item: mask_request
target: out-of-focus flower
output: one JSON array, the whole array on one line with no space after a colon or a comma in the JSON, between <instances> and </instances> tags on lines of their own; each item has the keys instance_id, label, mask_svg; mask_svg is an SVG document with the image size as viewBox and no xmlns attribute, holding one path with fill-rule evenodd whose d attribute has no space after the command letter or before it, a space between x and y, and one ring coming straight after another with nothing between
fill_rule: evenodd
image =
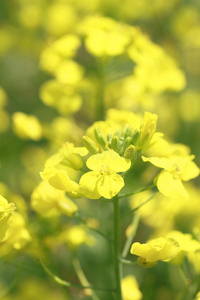
<instances>
[{"instance_id":1,"label":"out-of-focus flower","mask_svg":"<svg viewBox=\"0 0 200 300\"><path fill-rule=\"evenodd\" d=\"M121 282L122 294L122 296L123 300L141 300L142 298L142 294L140 290L139 291L139 286L137 282L135 277L131 275L124 277Z\"/></svg>"},{"instance_id":2,"label":"out-of-focus flower","mask_svg":"<svg viewBox=\"0 0 200 300\"><path fill-rule=\"evenodd\" d=\"M33 209L40 214L44 216L49 217L62 213L68 216L68 217L72 217L74 214L78 209L78 208L74 202L73 202L66 196L64 191L61 191L54 188L44 181L42 181L35 189L32 194L31 197L31 204Z\"/></svg>"},{"instance_id":3,"label":"out-of-focus flower","mask_svg":"<svg viewBox=\"0 0 200 300\"><path fill-rule=\"evenodd\" d=\"M7 239L7 232L10 225L10 218L13 213L14 209L15 211L15 207L14 203L8 203L8 202L5 198L0 195L0 242L5 241L3 240Z\"/></svg>"},{"instance_id":4,"label":"out-of-focus flower","mask_svg":"<svg viewBox=\"0 0 200 300\"><path fill-rule=\"evenodd\" d=\"M21 112L16 112L12 115L13 125L13 129L17 136L18 136L23 139L31 139L36 141L41 139L42 137L42 128L40 123L37 118L33 115L27 115Z\"/></svg>"}]
</instances>

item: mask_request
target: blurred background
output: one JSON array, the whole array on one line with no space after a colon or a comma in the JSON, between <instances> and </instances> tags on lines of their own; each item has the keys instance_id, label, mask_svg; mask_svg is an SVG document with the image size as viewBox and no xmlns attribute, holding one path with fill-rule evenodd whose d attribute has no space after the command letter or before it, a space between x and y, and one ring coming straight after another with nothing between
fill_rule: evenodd
<instances>
[{"instance_id":1,"label":"blurred background","mask_svg":"<svg viewBox=\"0 0 200 300\"><path fill-rule=\"evenodd\" d=\"M17 206L20 215L17 225L21 234L18 246L2 244L0 252L0 297L5 300L14 299L39 300L45 297L49 299L91 299L86 293L73 287L69 293L66 288L60 287L48 278L37 259L43 259L64 277L76 281L70 262L72 254L61 245L58 236L61 227L69 232L74 221L69 224L63 216L46 218L36 214L31 207L30 196L41 179L39 173L42 169L47 158L56 152L65 141L81 145L81 138L87 128L95 121L104 119L108 109L128 110L142 115L146 110L158 114L158 131L164 132L167 140L188 145L195 156L195 162L200 166L200 2L196 0L172 0L168 1L156 0L123 0L0 0L0 190L0 194ZM176 277L176 270L161 266L144 274L138 266L134 272L144 292L143 299L166 300L174 299L181 282ZM99 275L95 278L97 285L102 285L103 267L107 265L109 260L109 249L99 237L84 235L79 255L91 279L94 266L99 269ZM187 216L185 208L179 207L176 220L171 227L183 229L185 220L196 220L198 216L194 209ZM98 225L92 217L95 211L102 223L104 214L85 200L79 204L83 210L92 210L88 214L94 227ZM198 189L199 179L196 179L191 189L195 200L194 208L198 204L199 193ZM150 225L143 222L139 231L148 230ZM98 239L93 248L90 238ZM194 224L195 229L198 234L199 223ZM128 225L128 221L124 225L124 230ZM127 266L127 274L131 270ZM109 275L105 280L109 283ZM107 299L103 293L102 299Z\"/></svg>"}]
</instances>

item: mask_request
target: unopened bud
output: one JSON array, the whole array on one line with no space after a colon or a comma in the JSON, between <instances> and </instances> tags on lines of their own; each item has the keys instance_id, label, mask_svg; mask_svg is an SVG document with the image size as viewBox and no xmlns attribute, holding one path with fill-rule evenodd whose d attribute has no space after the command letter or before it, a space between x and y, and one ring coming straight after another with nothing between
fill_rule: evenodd
<instances>
[{"instance_id":1,"label":"unopened bud","mask_svg":"<svg viewBox=\"0 0 200 300\"><path fill-rule=\"evenodd\" d=\"M107 135L107 140L109 143L112 139L112 135L113 134L109 133Z\"/></svg>"},{"instance_id":2,"label":"unopened bud","mask_svg":"<svg viewBox=\"0 0 200 300\"><path fill-rule=\"evenodd\" d=\"M111 149L112 149L117 152L118 152L119 148L119 146L120 140L118 136L114 136L112 139L111 145Z\"/></svg>"},{"instance_id":3,"label":"unopened bud","mask_svg":"<svg viewBox=\"0 0 200 300\"><path fill-rule=\"evenodd\" d=\"M132 137L132 144L136 145L140 136L140 130L138 129L136 129L133 134Z\"/></svg>"},{"instance_id":4,"label":"unopened bud","mask_svg":"<svg viewBox=\"0 0 200 300\"><path fill-rule=\"evenodd\" d=\"M131 145L132 141L132 137L128 137L125 139L124 146L124 151Z\"/></svg>"},{"instance_id":5,"label":"unopened bud","mask_svg":"<svg viewBox=\"0 0 200 300\"><path fill-rule=\"evenodd\" d=\"M96 140L100 146L101 145L104 149L106 145L106 140L102 132L99 127L95 127L94 131Z\"/></svg>"},{"instance_id":6,"label":"unopened bud","mask_svg":"<svg viewBox=\"0 0 200 300\"><path fill-rule=\"evenodd\" d=\"M136 150L135 151L135 146L131 145L130 145L126 150L124 154L124 158L132 160L135 156Z\"/></svg>"},{"instance_id":7,"label":"unopened bud","mask_svg":"<svg viewBox=\"0 0 200 300\"><path fill-rule=\"evenodd\" d=\"M132 137L134 132L132 127L129 125L127 125L125 129L124 136L125 138L130 137Z\"/></svg>"},{"instance_id":8,"label":"unopened bud","mask_svg":"<svg viewBox=\"0 0 200 300\"><path fill-rule=\"evenodd\" d=\"M84 145L88 150L90 153L94 154L98 153L98 148L94 141L90 138L86 136L83 136L82 138Z\"/></svg>"}]
</instances>

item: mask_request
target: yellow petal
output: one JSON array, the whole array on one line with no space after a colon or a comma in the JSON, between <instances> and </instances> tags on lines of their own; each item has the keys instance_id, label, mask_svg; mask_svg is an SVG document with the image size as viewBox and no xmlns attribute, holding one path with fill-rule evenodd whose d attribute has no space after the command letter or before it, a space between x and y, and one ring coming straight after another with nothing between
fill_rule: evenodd
<instances>
[{"instance_id":1,"label":"yellow petal","mask_svg":"<svg viewBox=\"0 0 200 300\"><path fill-rule=\"evenodd\" d=\"M124 184L124 180L123 179L120 175L116 174L110 174L112 175L107 175L103 176L103 174L97 184L97 188L100 195L107 199L111 199L112 198L119 193L119 191L123 188Z\"/></svg>"},{"instance_id":2,"label":"yellow petal","mask_svg":"<svg viewBox=\"0 0 200 300\"><path fill-rule=\"evenodd\" d=\"M89 158L86 163L89 169L96 171L98 171L102 169L102 166L109 167L110 170L117 172L123 172L129 169L131 165L131 164L130 160L128 160L122 157L120 157L118 153L112 150L109 150L109 151L102 152L104 153L94 155Z\"/></svg>"},{"instance_id":3,"label":"yellow petal","mask_svg":"<svg viewBox=\"0 0 200 300\"><path fill-rule=\"evenodd\" d=\"M97 183L101 174L100 176L99 172L92 171L83 175L80 180L79 184L81 193L85 196L90 199L97 199L101 197L97 189Z\"/></svg>"},{"instance_id":4,"label":"yellow petal","mask_svg":"<svg viewBox=\"0 0 200 300\"><path fill-rule=\"evenodd\" d=\"M174 197L180 197L188 199L189 198L188 194L179 178L174 178L173 174L170 173L165 171L162 171L158 177L157 180L157 186L160 192L164 194L165 196L173 198Z\"/></svg>"}]
</instances>

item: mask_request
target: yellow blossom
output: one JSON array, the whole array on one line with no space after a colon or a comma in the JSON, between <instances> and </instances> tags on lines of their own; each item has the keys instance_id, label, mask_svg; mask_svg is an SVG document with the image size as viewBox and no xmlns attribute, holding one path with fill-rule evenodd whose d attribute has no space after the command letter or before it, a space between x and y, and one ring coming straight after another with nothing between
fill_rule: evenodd
<instances>
[{"instance_id":1,"label":"yellow blossom","mask_svg":"<svg viewBox=\"0 0 200 300\"><path fill-rule=\"evenodd\" d=\"M42 128L39 121L38 120L34 115L27 115L21 112L15 112L12 117L13 121L13 128L16 134L21 138L25 139L40 140L42 137Z\"/></svg>"},{"instance_id":2,"label":"yellow blossom","mask_svg":"<svg viewBox=\"0 0 200 300\"><path fill-rule=\"evenodd\" d=\"M123 188L124 184L124 179L116 172L125 172L130 168L131 164L130 160L127 160L119 156L115 151L111 150L110 151L106 151L100 154L93 155L87 160L86 164L88 168L92 170L81 177L80 182L80 187L82 194L91 199L97 199L101 197L101 196L107 199L110 199L119 193L119 191Z\"/></svg>"},{"instance_id":3,"label":"yellow blossom","mask_svg":"<svg viewBox=\"0 0 200 300\"><path fill-rule=\"evenodd\" d=\"M158 260L167 260L171 259L176 256L176 255L180 250L179 244L174 240L170 238L158 238L156 239L150 240L145 244L140 244L139 242L133 243L130 252L135 255L139 256L138 260L138 264L143 266L147 268L156 265Z\"/></svg>"},{"instance_id":4,"label":"yellow blossom","mask_svg":"<svg viewBox=\"0 0 200 300\"><path fill-rule=\"evenodd\" d=\"M15 207L14 203L8 203L8 202L5 198L0 195L0 242L4 241L6 238L7 231L10 225L9 220L12 214L15 209Z\"/></svg>"},{"instance_id":5,"label":"yellow blossom","mask_svg":"<svg viewBox=\"0 0 200 300\"><path fill-rule=\"evenodd\" d=\"M168 197L179 197L188 198L188 195L181 181L187 181L198 176L199 174L199 169L196 164L192 161L195 157L193 155L187 156L178 156L180 157L175 156L170 158L160 157L142 157L143 161L148 161L154 165L160 168L165 169L157 176L156 183L158 188L161 193Z\"/></svg>"},{"instance_id":6,"label":"yellow blossom","mask_svg":"<svg viewBox=\"0 0 200 300\"><path fill-rule=\"evenodd\" d=\"M65 197L65 192L54 188L44 181L42 181L35 189L32 194L31 197L31 204L34 210L38 212L38 213L48 217L62 213L68 216L69 217L73 216L74 214L78 209L78 208L75 203L70 200L66 195Z\"/></svg>"},{"instance_id":7,"label":"yellow blossom","mask_svg":"<svg viewBox=\"0 0 200 300\"><path fill-rule=\"evenodd\" d=\"M141 300L142 298L142 294L140 290L139 291L139 287L135 277L131 275L124 277L121 282L121 283L122 294L123 300Z\"/></svg>"}]
</instances>

